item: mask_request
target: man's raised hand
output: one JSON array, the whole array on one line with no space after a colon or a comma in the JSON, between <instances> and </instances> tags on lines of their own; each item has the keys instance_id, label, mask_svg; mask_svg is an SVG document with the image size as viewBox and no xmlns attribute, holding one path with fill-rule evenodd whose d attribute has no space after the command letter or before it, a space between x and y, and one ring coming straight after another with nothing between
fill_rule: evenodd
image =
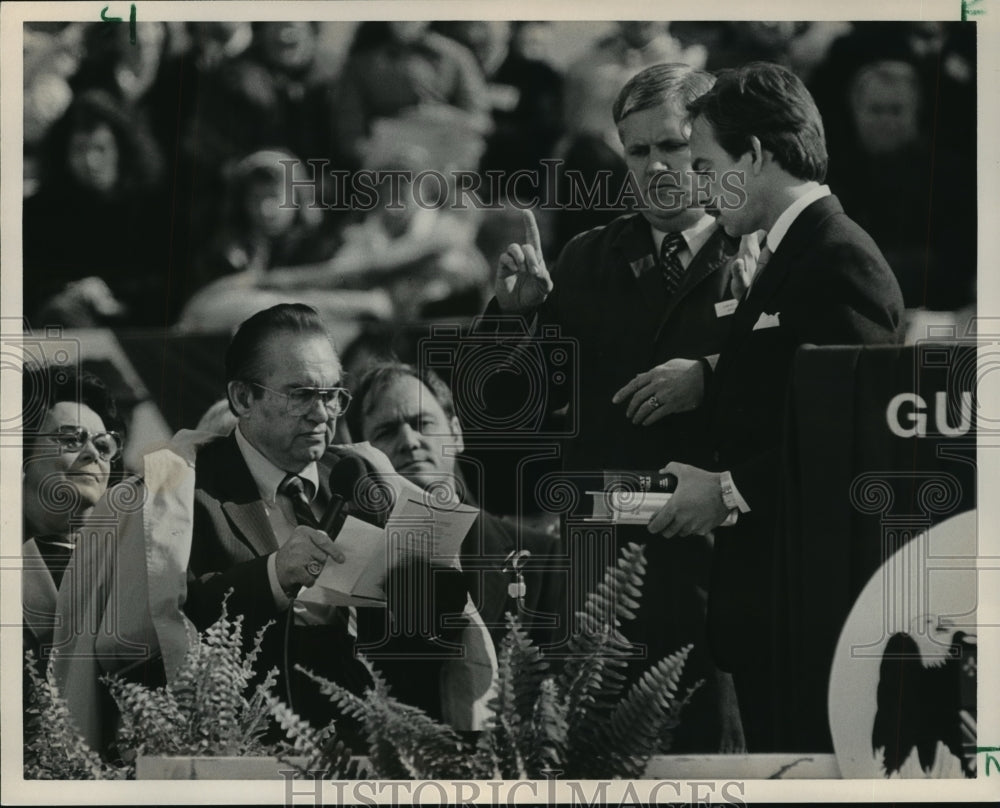
<instances>
[{"instance_id":1,"label":"man's raised hand","mask_svg":"<svg viewBox=\"0 0 1000 808\"><path fill-rule=\"evenodd\" d=\"M516 314L525 313L542 304L553 288L553 282L544 262L539 231L535 218L530 210L523 210L522 215L525 233L524 243L511 243L499 258L495 283L495 295L500 308L506 313Z\"/></svg>"}]
</instances>

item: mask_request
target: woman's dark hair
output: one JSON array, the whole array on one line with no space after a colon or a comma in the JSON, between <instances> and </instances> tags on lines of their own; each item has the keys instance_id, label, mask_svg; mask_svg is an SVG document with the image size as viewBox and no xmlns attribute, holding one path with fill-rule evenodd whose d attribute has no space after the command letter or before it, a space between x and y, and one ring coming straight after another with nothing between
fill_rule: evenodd
<instances>
[{"instance_id":1,"label":"woman's dark hair","mask_svg":"<svg viewBox=\"0 0 1000 808\"><path fill-rule=\"evenodd\" d=\"M159 182L163 172L162 153L145 127L127 114L124 108L112 95L102 90L90 90L76 97L63 116L52 126L43 143L41 157L42 184L58 190L77 184L69 168L69 148L72 137L79 132L92 133L103 125L107 126L114 137L118 151L118 183L114 192L119 195L128 195L149 190Z\"/></svg>"},{"instance_id":2,"label":"woman's dark hair","mask_svg":"<svg viewBox=\"0 0 1000 808\"><path fill-rule=\"evenodd\" d=\"M105 384L98 376L88 372L78 372L72 367L46 364L42 365L26 363L23 370L22 383L22 432L25 459L31 455L48 413L56 403L66 401L86 405L100 417L108 431L118 432L124 440L124 423L118 410L117 403ZM112 464L112 476L121 470L122 461L120 457Z\"/></svg>"},{"instance_id":3,"label":"woman's dark hair","mask_svg":"<svg viewBox=\"0 0 1000 808\"><path fill-rule=\"evenodd\" d=\"M793 72L779 65L765 62L754 62L737 69L721 71L712 89L689 103L687 107L691 120L702 116L710 124L719 145L735 159L751 149L751 137L757 137L763 149L772 153L777 163L795 178L808 181L821 181L825 179L828 160L823 123L815 102L803 83Z\"/></svg>"}]
</instances>

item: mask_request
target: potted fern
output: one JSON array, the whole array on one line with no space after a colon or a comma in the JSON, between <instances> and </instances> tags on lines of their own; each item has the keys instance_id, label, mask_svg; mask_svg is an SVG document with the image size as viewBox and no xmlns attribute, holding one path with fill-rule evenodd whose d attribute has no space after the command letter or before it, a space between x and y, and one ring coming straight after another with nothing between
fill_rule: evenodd
<instances>
[{"instance_id":1,"label":"potted fern","mask_svg":"<svg viewBox=\"0 0 1000 808\"><path fill-rule=\"evenodd\" d=\"M120 759L113 765L86 747L73 730L51 675L43 681L31 665L36 699L32 714L43 729L33 748L31 776L60 778L223 779L277 778L290 768L302 776L342 780L365 776L390 779L542 779L557 771L562 778L640 778L691 694L677 690L689 647L660 661L626 689L624 672L633 648L619 630L623 621L633 619L645 572L644 548L630 543L586 602L565 662L555 670L514 617L508 617L508 631L499 652L499 672L490 725L472 742L418 709L395 700L379 673L366 661L374 684L362 698L301 668L344 713L360 720L368 738L367 760L357 758L337 739L334 727L313 728L271 693L276 674L272 669L258 686L251 687L264 629L258 633L249 652L242 650L242 617L230 619L224 607L221 619L202 634L192 637L183 667L166 687L155 689L109 677L104 679L122 714L117 746ZM265 743L264 734L273 719L288 738L281 744Z\"/></svg>"},{"instance_id":2,"label":"potted fern","mask_svg":"<svg viewBox=\"0 0 1000 808\"><path fill-rule=\"evenodd\" d=\"M623 549L616 565L610 566L596 591L588 596L565 664L555 671L513 616L508 618L508 631L499 653L499 674L491 722L473 745L418 709L395 701L378 672L368 665L375 685L362 697L304 670L343 711L359 720L367 732L369 763L379 777L394 779L542 779L554 772L565 778L640 778L666 732L675 725L690 693L679 694L678 683L690 649L685 648L657 663L626 691L624 673L632 647L620 630L621 622L633 618L645 571L644 548L632 543ZM336 759L327 761L321 750L312 750L313 770L327 770L324 777L336 777ZM286 728L308 748L309 738L290 723Z\"/></svg>"}]
</instances>

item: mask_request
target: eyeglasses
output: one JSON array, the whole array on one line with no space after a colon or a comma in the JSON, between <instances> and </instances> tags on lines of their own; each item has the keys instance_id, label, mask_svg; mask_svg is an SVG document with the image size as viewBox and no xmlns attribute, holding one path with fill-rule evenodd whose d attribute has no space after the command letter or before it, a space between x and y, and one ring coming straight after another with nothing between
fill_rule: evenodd
<instances>
[{"instance_id":1,"label":"eyeglasses","mask_svg":"<svg viewBox=\"0 0 1000 808\"><path fill-rule=\"evenodd\" d=\"M286 413L293 416L302 416L314 409L317 400L321 400L329 415L335 417L342 415L347 409L351 400L351 395L347 389L340 387L321 388L317 387L303 387L295 388L286 393L273 389L256 382L249 383L286 399Z\"/></svg>"},{"instance_id":2,"label":"eyeglasses","mask_svg":"<svg viewBox=\"0 0 1000 808\"><path fill-rule=\"evenodd\" d=\"M62 425L56 432L43 434L38 437L50 438L59 444L63 452L71 452L80 451L89 441L100 458L106 462L112 462L121 454L123 447L123 441L121 435L115 432L90 433L86 427L72 425Z\"/></svg>"}]
</instances>

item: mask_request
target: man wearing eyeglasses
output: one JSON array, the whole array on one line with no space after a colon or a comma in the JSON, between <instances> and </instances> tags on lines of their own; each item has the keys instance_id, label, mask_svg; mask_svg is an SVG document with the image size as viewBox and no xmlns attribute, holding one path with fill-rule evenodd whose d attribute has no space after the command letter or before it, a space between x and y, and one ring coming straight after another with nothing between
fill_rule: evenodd
<instances>
[{"instance_id":1,"label":"man wearing eyeglasses","mask_svg":"<svg viewBox=\"0 0 1000 808\"><path fill-rule=\"evenodd\" d=\"M367 674L354 658L355 614L341 605L299 602L296 597L303 588L312 586L326 564L343 562L343 554L317 525L329 498L326 478L317 465L331 443L337 419L348 407L350 396L340 385L341 366L326 329L314 309L301 304L282 304L255 314L238 328L225 357L227 396L238 423L233 433L200 447L196 461L193 534L184 612L202 630L216 620L228 590L228 613L244 615L244 635L250 636L271 619L278 623L265 634L262 671L276 663L280 670L279 693L310 721L329 720L329 704L304 677L289 671L298 663L356 690L367 684ZM368 461L378 463L377 455L371 450Z\"/></svg>"},{"instance_id":2,"label":"man wearing eyeglasses","mask_svg":"<svg viewBox=\"0 0 1000 808\"><path fill-rule=\"evenodd\" d=\"M283 304L255 314L238 328L225 357L227 396L238 423L231 435L208 442L198 450L195 471L193 534L184 611L200 630L217 620L228 590L228 613L244 615L244 636L250 636L271 619L278 623L266 633L258 670L279 669L278 693L316 727L338 718L338 736L355 740L348 725L314 683L292 669L299 664L360 694L372 683L365 667L355 657L355 642L375 644L395 657L391 663L374 661L399 696L441 718L440 692L446 657L439 652L434 659L433 638L398 637L388 629L396 610L414 601L390 596L388 608L353 608L324 599L298 599L301 589L311 587L326 564L342 563L344 555L318 524L330 498L327 471L320 472L319 462L331 446L337 418L345 413L351 397L340 385L342 368L325 327L314 309L301 304ZM433 603L436 612L461 613L468 597L465 588L435 575L430 592L419 588L408 593L422 603ZM383 474L394 474L388 458L368 443L336 448L360 454L370 469Z\"/></svg>"}]
</instances>

